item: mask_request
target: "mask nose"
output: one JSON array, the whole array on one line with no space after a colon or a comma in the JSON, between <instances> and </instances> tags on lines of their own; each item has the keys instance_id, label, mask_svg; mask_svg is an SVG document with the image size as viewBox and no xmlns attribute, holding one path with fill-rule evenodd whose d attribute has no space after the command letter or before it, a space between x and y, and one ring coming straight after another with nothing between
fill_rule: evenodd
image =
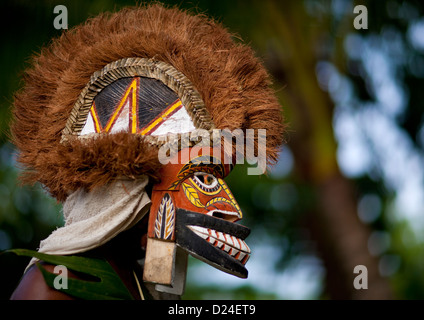
<instances>
[{"instance_id":1,"label":"mask nose","mask_svg":"<svg viewBox=\"0 0 424 320\"><path fill-rule=\"evenodd\" d=\"M236 212L223 211L219 210L214 210L207 214L209 214L214 217L218 218L231 222L236 222L241 219L240 215Z\"/></svg>"},{"instance_id":2,"label":"mask nose","mask_svg":"<svg viewBox=\"0 0 424 320\"><path fill-rule=\"evenodd\" d=\"M240 209L237 203L233 197L226 198L222 197L218 197L213 199L208 204L206 208L208 211L208 215L225 220L231 222L236 222L242 218L242 214Z\"/></svg>"}]
</instances>

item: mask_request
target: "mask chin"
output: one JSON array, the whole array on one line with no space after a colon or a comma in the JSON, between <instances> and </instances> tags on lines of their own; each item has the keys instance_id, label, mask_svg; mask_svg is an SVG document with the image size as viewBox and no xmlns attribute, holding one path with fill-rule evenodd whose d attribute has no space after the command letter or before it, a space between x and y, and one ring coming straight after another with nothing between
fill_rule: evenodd
<instances>
[{"instance_id":1,"label":"mask chin","mask_svg":"<svg viewBox=\"0 0 424 320\"><path fill-rule=\"evenodd\" d=\"M250 257L250 249L243 240L250 234L250 229L244 226L211 216L181 209L177 209L176 216L176 220L175 237L177 245L195 257L222 271L236 276L242 278L247 278L248 272L244 265Z\"/></svg>"}]
</instances>

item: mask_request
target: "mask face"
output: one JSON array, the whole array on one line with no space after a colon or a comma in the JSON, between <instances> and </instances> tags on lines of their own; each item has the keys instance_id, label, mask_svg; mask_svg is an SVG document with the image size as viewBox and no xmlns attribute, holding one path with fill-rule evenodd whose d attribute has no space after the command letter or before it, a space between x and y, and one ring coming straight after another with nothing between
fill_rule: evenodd
<instances>
[{"instance_id":1,"label":"mask face","mask_svg":"<svg viewBox=\"0 0 424 320\"><path fill-rule=\"evenodd\" d=\"M178 161L173 161L162 168L161 175L162 181L154 186L152 194L152 206L150 212L148 234L149 238L160 239L166 241L174 241L180 247L201 260L221 270L246 279L248 272L244 266L249 258L250 250L244 241L250 232L248 228L235 223L242 218L242 213L234 197L223 179L231 172L232 165L223 163L220 149L194 147L189 150L190 155L184 163L172 164ZM177 156L183 153L189 151L182 149Z\"/></svg>"}]
</instances>

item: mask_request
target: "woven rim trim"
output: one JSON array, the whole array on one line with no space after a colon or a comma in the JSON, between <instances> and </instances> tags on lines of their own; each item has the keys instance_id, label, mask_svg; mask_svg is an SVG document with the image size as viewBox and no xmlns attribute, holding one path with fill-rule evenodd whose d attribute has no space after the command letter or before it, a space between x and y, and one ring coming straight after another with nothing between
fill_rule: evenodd
<instances>
[{"instance_id":1,"label":"woven rim trim","mask_svg":"<svg viewBox=\"0 0 424 320\"><path fill-rule=\"evenodd\" d=\"M100 70L93 73L89 82L81 92L74 106L63 130L61 142L65 142L69 136L79 136L86 122L93 101L96 95L104 88L115 81L121 78L138 76L151 78L159 80L176 93L184 105L194 124L197 129L213 130L215 127L200 95L185 75L180 72L172 66L164 62L153 59L139 58L125 58L110 63Z\"/></svg>"}]
</instances>

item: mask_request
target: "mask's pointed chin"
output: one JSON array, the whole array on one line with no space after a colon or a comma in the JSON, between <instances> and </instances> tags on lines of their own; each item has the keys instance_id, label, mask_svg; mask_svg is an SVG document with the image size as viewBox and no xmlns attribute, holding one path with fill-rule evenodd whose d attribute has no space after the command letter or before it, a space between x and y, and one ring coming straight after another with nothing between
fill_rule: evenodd
<instances>
[{"instance_id":1,"label":"mask's pointed chin","mask_svg":"<svg viewBox=\"0 0 424 320\"><path fill-rule=\"evenodd\" d=\"M247 278L248 272L244 265L250 257L250 249L243 240L250 234L250 229L241 225L224 220L219 218L182 209L178 209L176 215L176 224L175 235L177 245L185 250L195 257L205 262L218 269L241 278Z\"/></svg>"}]
</instances>

